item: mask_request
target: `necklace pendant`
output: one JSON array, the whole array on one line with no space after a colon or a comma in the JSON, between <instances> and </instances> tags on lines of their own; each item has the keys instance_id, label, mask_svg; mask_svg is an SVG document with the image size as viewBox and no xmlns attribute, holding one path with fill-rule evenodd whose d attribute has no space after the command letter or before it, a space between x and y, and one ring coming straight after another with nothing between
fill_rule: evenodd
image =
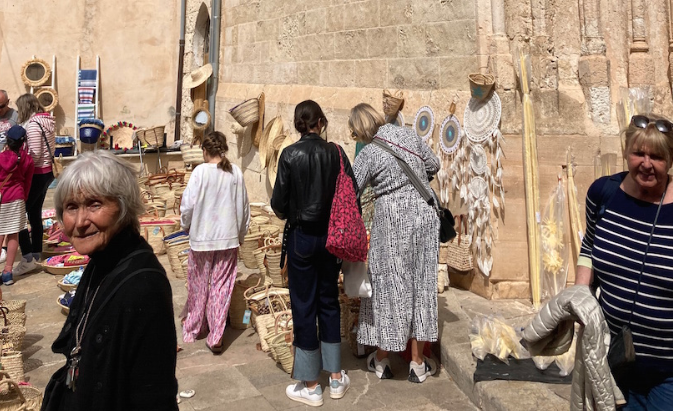
<instances>
[{"instance_id":1,"label":"necklace pendant","mask_svg":"<svg viewBox=\"0 0 673 411\"><path fill-rule=\"evenodd\" d=\"M79 371L79 366L78 368L80 358L79 356L75 356L70 358L67 372L66 377L66 386L74 392L76 389L76 381L78 377Z\"/></svg>"}]
</instances>

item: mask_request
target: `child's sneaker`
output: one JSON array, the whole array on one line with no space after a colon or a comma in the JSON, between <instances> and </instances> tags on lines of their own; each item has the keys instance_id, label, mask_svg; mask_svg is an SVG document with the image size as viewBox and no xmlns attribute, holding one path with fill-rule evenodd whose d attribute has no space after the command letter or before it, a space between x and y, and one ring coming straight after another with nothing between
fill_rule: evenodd
<instances>
[{"instance_id":1,"label":"child's sneaker","mask_svg":"<svg viewBox=\"0 0 673 411\"><path fill-rule=\"evenodd\" d=\"M367 360L368 369L376 374L378 378L383 379L392 379L393 375L391 371L389 359L385 358L379 362L376 358L376 350L370 354Z\"/></svg>"},{"instance_id":2,"label":"child's sneaker","mask_svg":"<svg viewBox=\"0 0 673 411\"><path fill-rule=\"evenodd\" d=\"M7 286L13 285L14 284L12 272L5 272L3 271L1 275L1 279L3 284Z\"/></svg>"},{"instance_id":3,"label":"child's sneaker","mask_svg":"<svg viewBox=\"0 0 673 411\"><path fill-rule=\"evenodd\" d=\"M431 359L426 357L424 363L418 364L411 360L410 364L408 381L416 383L421 383L425 381L429 376L436 374L438 369L435 361Z\"/></svg>"},{"instance_id":4,"label":"child's sneaker","mask_svg":"<svg viewBox=\"0 0 673 411\"><path fill-rule=\"evenodd\" d=\"M309 390L303 381L289 385L286 389L286 396L290 399L314 407L318 407L323 405L322 387L318 384L314 390Z\"/></svg>"},{"instance_id":5,"label":"child's sneaker","mask_svg":"<svg viewBox=\"0 0 673 411\"><path fill-rule=\"evenodd\" d=\"M329 378L330 392L330 397L333 399L341 399L346 393L350 386L350 379L344 370L341 370L341 379L332 379L331 375Z\"/></svg>"}]
</instances>

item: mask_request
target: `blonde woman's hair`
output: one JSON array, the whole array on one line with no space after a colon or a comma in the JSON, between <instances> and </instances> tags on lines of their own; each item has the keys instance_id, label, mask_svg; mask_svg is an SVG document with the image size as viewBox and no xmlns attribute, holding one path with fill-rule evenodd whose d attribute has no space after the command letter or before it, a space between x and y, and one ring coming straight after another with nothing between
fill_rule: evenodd
<instances>
[{"instance_id":1,"label":"blonde woman's hair","mask_svg":"<svg viewBox=\"0 0 673 411\"><path fill-rule=\"evenodd\" d=\"M28 120L32 115L44 111L36 97L32 94L28 93L22 95L18 98L16 102L18 114L18 123L21 124Z\"/></svg>"},{"instance_id":2,"label":"blonde woman's hair","mask_svg":"<svg viewBox=\"0 0 673 411\"><path fill-rule=\"evenodd\" d=\"M385 123L384 117L370 105L366 103L360 103L351 109L348 124L351 131L351 137L360 142L366 143L370 143L380 127L384 125Z\"/></svg>"},{"instance_id":3,"label":"blonde woman's hair","mask_svg":"<svg viewBox=\"0 0 673 411\"><path fill-rule=\"evenodd\" d=\"M648 147L655 154L664 158L669 168L673 162L673 131L665 134L658 130L654 122L658 120L663 120L668 121L665 117L655 114L649 113L644 115L651 120L645 129L638 127L631 122L629 126L623 132L625 136L624 156L625 160L629 154L634 150L638 150L642 147Z\"/></svg>"}]
</instances>

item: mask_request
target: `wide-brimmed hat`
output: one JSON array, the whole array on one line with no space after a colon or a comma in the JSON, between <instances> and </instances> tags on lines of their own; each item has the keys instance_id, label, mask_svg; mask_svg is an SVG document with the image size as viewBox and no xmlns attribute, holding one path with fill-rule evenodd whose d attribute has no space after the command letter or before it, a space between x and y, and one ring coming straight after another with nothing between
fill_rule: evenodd
<instances>
[{"instance_id":1,"label":"wide-brimmed hat","mask_svg":"<svg viewBox=\"0 0 673 411\"><path fill-rule=\"evenodd\" d=\"M276 116L266 125L259 144L259 153L260 163L263 169L268 166L275 152L278 147L274 147L274 141L284 133L284 126L281 116Z\"/></svg>"},{"instance_id":2,"label":"wide-brimmed hat","mask_svg":"<svg viewBox=\"0 0 673 411\"><path fill-rule=\"evenodd\" d=\"M283 150L293 144L295 141L293 137L289 135L284 137L282 142L276 151L276 155L272 159L267 169L267 176L272 189L275 185L275 181L276 179L279 160Z\"/></svg>"},{"instance_id":3,"label":"wide-brimmed hat","mask_svg":"<svg viewBox=\"0 0 673 411\"><path fill-rule=\"evenodd\" d=\"M187 75L183 79L183 87L190 88L194 88L204 83L213 74L213 70L212 65L209 63L193 71Z\"/></svg>"}]
</instances>

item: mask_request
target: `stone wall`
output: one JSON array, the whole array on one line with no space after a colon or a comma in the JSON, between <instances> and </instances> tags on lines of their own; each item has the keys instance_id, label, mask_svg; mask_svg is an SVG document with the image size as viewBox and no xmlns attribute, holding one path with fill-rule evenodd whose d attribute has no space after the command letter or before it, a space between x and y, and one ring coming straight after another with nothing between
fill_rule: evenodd
<instances>
[{"instance_id":1,"label":"stone wall","mask_svg":"<svg viewBox=\"0 0 673 411\"><path fill-rule=\"evenodd\" d=\"M58 127L73 127L75 119L76 58L79 54L82 59L81 69L95 68L97 54L101 61L101 115L106 124L128 121L141 126L164 125L174 117L177 72L180 6L178 0L121 1L65 0L35 3L23 0L0 1L0 89L8 90L12 102L28 90L21 80L21 66L34 55L52 64L52 56L57 56L56 81L60 104L55 111Z\"/></svg>"}]
</instances>

